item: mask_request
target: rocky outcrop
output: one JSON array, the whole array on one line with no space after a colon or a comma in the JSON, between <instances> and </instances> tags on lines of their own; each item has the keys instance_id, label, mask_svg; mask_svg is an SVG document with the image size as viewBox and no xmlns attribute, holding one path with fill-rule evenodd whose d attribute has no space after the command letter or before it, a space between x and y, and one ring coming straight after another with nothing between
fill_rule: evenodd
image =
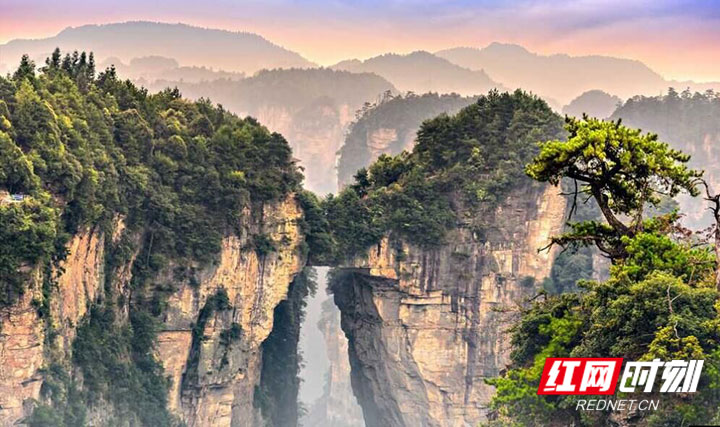
<instances>
[{"instance_id":1,"label":"rocky outcrop","mask_svg":"<svg viewBox=\"0 0 720 427\"><path fill-rule=\"evenodd\" d=\"M50 352L59 353L58 357L69 356L77 325L101 292L104 281L104 234L95 229L85 229L75 235L67 245L68 255L58 268L51 271L52 278L45 277L47 271L41 266L33 267L26 291L15 304L0 311L0 425L10 425L30 414L34 401L39 399L43 378L42 371L50 362ZM39 305L43 298L43 285L50 294L49 319L40 318ZM47 330L52 330L52 336L47 336Z\"/></svg>"},{"instance_id":2,"label":"rocky outcrop","mask_svg":"<svg viewBox=\"0 0 720 427\"><path fill-rule=\"evenodd\" d=\"M172 262L167 273L161 272L157 283L174 284L175 291L168 300L156 346L157 356L171 381L167 407L189 426L258 426L260 416L253 404L253 391L259 381L262 357L260 347L273 328L273 310L287 296L289 284L306 263L301 248L303 237L298 224L302 211L293 195L280 202L264 206L260 214L245 212L242 236L227 235L215 263L198 268L193 279L179 282L172 275ZM67 245L68 257L52 273L52 281L46 282L45 268L38 266L30 271L32 279L23 295L15 304L0 311L0 425L11 425L30 415L35 401L41 400L41 388L44 380L43 371L56 360L71 360L72 344L78 326L94 303L105 296L105 235L95 228L78 232ZM126 265L117 266L107 285L127 297L134 255ZM261 233L274 242L275 251L260 255L252 245L252 239ZM111 411L104 402L98 402L98 408L91 408L87 419L99 425L108 420L100 412ZM227 297L227 307L208 311L206 305L220 292ZM49 317L41 318L39 302L49 289ZM112 240L118 240L125 226L118 220ZM121 306L119 319L127 319L127 306Z\"/></svg>"},{"instance_id":3,"label":"rocky outcrop","mask_svg":"<svg viewBox=\"0 0 720 427\"><path fill-rule=\"evenodd\" d=\"M288 288L294 277L304 266L305 261L299 250L303 238L298 225L302 212L295 199L291 197L281 203L265 207L261 218L255 218L256 223L243 225L251 234L243 237L229 236L225 238L216 265L199 271L196 276L197 284L185 283L170 297L157 347L158 354L171 381L171 393L169 404L189 426L252 426L259 415L253 404L254 389L260 381L261 361L261 345L273 328L273 310L287 296ZM248 248L253 232L266 234L276 245L276 251L264 254ZM219 291L226 295L229 305L225 308L209 309Z\"/></svg>"},{"instance_id":4,"label":"rocky outcrop","mask_svg":"<svg viewBox=\"0 0 720 427\"><path fill-rule=\"evenodd\" d=\"M537 252L563 227L566 201L557 188L527 183L512 192L488 220L483 233L462 227L451 232L445 245L429 251L387 238L368 252L364 258L355 259L350 267L341 270L332 285L335 301L342 312L342 328L348 338L353 390L361 405L367 426L453 426L476 425L485 418L494 389L483 382L485 378L497 376L508 362L509 341L507 332L518 306L537 291L541 280L549 275L555 251Z\"/></svg>"}]
</instances>

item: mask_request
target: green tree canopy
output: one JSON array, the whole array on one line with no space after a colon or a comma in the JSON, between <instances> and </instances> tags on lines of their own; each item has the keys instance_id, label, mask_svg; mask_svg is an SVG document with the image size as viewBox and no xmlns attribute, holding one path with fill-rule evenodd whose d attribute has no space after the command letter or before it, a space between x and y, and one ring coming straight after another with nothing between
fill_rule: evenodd
<instances>
[{"instance_id":1,"label":"green tree canopy","mask_svg":"<svg viewBox=\"0 0 720 427\"><path fill-rule=\"evenodd\" d=\"M579 281L580 292L535 298L512 329L512 364L503 376L487 381L498 389L492 403L500 424L515 422L528 425L564 424L571 420L576 425L602 425L610 422L608 413L575 411L576 396L538 396L536 389L547 357L620 357L630 360L704 359L707 366L697 392L689 396L663 394L663 407L656 412L639 414L632 422L641 425L672 425L717 422L719 372L715 367L720 360L719 295L715 285L715 257L711 249L677 224L678 214L673 212L647 219L642 218L646 204L659 204L659 195L675 195L680 191L698 194L693 184L702 174L684 166L690 156L668 148L653 135L643 135L637 130L625 128L618 122L605 122L586 118L582 121L567 119L571 137L567 142L553 141L542 143L540 153L525 169L535 179L556 183L568 178L581 182L584 186L579 192L597 201L607 223L591 220L573 224L569 232L553 240L560 244L594 244L611 257L610 277L606 282Z\"/></svg>"},{"instance_id":2,"label":"green tree canopy","mask_svg":"<svg viewBox=\"0 0 720 427\"><path fill-rule=\"evenodd\" d=\"M683 190L697 196L696 182L703 172L689 169L686 164L691 156L670 148L654 134L642 134L640 130L627 128L619 121L606 121L585 117L581 120L569 117L565 120L569 135L568 141L553 140L540 143L540 153L526 166L526 173L534 179L556 185L566 177L576 182L575 199L584 194L596 201L607 224L601 224L593 221L577 224L570 233L555 239L556 243L597 244L601 250L613 258L623 257L625 253L618 239L623 236L633 236L642 229L644 209L648 206L657 206L663 200L661 196L673 197Z\"/></svg>"}]
</instances>

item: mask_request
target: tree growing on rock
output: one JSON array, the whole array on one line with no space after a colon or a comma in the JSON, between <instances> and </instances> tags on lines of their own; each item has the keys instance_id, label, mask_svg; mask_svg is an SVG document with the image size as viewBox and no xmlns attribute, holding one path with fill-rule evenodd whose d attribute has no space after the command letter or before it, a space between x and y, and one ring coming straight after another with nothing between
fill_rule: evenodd
<instances>
[{"instance_id":1,"label":"tree growing on rock","mask_svg":"<svg viewBox=\"0 0 720 427\"><path fill-rule=\"evenodd\" d=\"M607 413L576 411L576 396L537 396L537 390L546 357L621 357L627 360L704 359L706 367L697 392L689 395L663 394L663 408L651 413L640 413L631 423L639 425L678 425L698 423L717 423L720 419L718 389L720 373L715 367L720 361L720 304L715 276L716 260L711 247L676 223L680 215L676 212L645 219L646 208L660 203L661 197L672 197L683 191L697 196L702 173L686 167L689 156L671 149L654 135L625 127L619 122L608 122L585 118L581 120L567 119L568 141L548 141L540 144L540 152L526 167L527 174L537 180L556 184L567 178L575 183L573 211L580 197L596 202L605 221L591 220L570 224L570 231L552 239L552 243L564 246L595 245L611 260L610 277L606 282L582 281L578 283L581 292L537 297L512 329L511 364L504 376L487 381L498 389L492 403L496 422L501 424L554 425L600 425L626 420L611 419ZM660 397L644 394L643 399Z\"/></svg>"},{"instance_id":2,"label":"tree growing on rock","mask_svg":"<svg viewBox=\"0 0 720 427\"><path fill-rule=\"evenodd\" d=\"M540 144L541 151L526 168L526 173L534 179L556 185L563 179L572 179L575 186L570 217L577 206L578 198L585 196L584 202L591 198L597 203L606 223L587 221L572 224L570 232L554 238L553 244L597 245L600 250L612 259L621 259L627 255L621 238L632 238L644 229L643 214L646 207L659 205L663 196L674 197L683 190L694 196L699 194L696 184L703 172L687 168L690 156L671 148L654 134L642 134L640 130L627 128L619 121L603 121L585 116L582 120L569 117L565 120L569 136L568 141L552 140Z\"/></svg>"}]
</instances>

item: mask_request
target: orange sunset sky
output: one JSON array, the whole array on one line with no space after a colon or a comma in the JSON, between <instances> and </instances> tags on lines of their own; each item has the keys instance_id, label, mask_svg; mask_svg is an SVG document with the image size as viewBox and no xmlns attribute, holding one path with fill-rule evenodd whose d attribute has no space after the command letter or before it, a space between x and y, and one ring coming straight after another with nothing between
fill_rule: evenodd
<instances>
[{"instance_id":1,"label":"orange sunset sky","mask_svg":"<svg viewBox=\"0 0 720 427\"><path fill-rule=\"evenodd\" d=\"M361 1L331 0L285 0L245 1L209 0L200 2L188 0L129 0L120 2L32 0L0 0L0 44L18 38L40 38L54 35L66 27L134 20L176 22L239 31L255 32L322 65L329 65L347 58L365 58L387 52L405 53L415 50L433 51L454 46L482 47L494 41L517 43L537 53L599 54L639 59L668 79L706 81L720 81L720 0L699 1L647 0L584 0L568 2L541 0L492 1L442 0L419 1L413 0Z\"/></svg>"}]
</instances>

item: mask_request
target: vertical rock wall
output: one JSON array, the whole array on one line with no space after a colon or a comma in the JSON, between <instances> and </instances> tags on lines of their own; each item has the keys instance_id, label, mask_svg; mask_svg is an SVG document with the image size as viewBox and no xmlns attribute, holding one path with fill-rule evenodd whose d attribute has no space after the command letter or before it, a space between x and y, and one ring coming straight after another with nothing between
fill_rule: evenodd
<instances>
[{"instance_id":1,"label":"vertical rock wall","mask_svg":"<svg viewBox=\"0 0 720 427\"><path fill-rule=\"evenodd\" d=\"M0 425L11 425L32 413L33 401L39 399L43 378L41 370L48 365L47 355L51 348L62 353L60 357L69 356L77 325L101 292L104 282L104 235L94 229L86 229L76 234L67 245L68 255L58 270L51 273L54 279L50 289L50 307L48 323L39 315L38 302L42 300L43 283L46 279L43 266L36 266L30 271L31 277L25 292L14 305L0 310ZM54 331L54 343L50 343L46 333L48 326Z\"/></svg>"},{"instance_id":2,"label":"vertical rock wall","mask_svg":"<svg viewBox=\"0 0 720 427\"><path fill-rule=\"evenodd\" d=\"M165 315L163 331L159 335L157 351L171 380L170 405L189 426L257 426L259 414L253 404L254 388L260 382L261 360L261 345L273 328L273 310L287 295L289 286L296 274L303 268L305 261L300 252L302 237L298 224L302 211L294 198L290 197L282 203L265 207L263 215L255 224L246 224L248 230L265 233L276 245L276 250L262 256L249 246L249 237L228 236L224 240L217 264L198 273L198 284L183 283L170 298ZM219 291L224 292L229 299L229 309L214 310L206 319L200 319L208 301ZM193 329L199 326L199 334L193 335Z\"/></svg>"},{"instance_id":3,"label":"vertical rock wall","mask_svg":"<svg viewBox=\"0 0 720 427\"><path fill-rule=\"evenodd\" d=\"M366 423L370 426L456 426L475 425L484 419L494 390L483 382L485 378L497 376L507 363L509 354L509 336L506 332L514 317L512 310L537 291L540 283L550 272L554 251L537 253L563 227L566 201L557 188L528 183L512 192L496 211L488 223L483 237L464 227L451 232L445 245L430 251L385 239L363 258L354 260L352 265L339 271L333 284L335 300L342 313L342 327L348 338L353 388L362 406Z\"/></svg>"},{"instance_id":4,"label":"vertical rock wall","mask_svg":"<svg viewBox=\"0 0 720 427\"><path fill-rule=\"evenodd\" d=\"M260 423L259 413L253 404L253 390L260 380L261 358L260 346L273 329L273 310L287 295L289 284L306 263L301 248L303 238L298 224L303 212L292 194L284 201L265 206L260 216L244 215L247 221L242 227L246 232L240 237L229 235L224 239L216 262L197 271L197 283L172 283L176 291L170 296L156 347L157 355L171 381L168 399L168 407L189 426L254 426ZM53 274L48 323L40 317L36 300L41 300L45 278L42 266L34 267L25 293L15 304L0 311L0 425L11 425L30 415L35 401L41 399L42 373L56 356L71 361L72 344L77 327L94 303L103 296L105 283L105 236L94 228L77 233L68 244L68 257ZM126 297L131 274L132 259L128 265L120 266L108 283ZM228 297L229 306L200 319L206 303L221 290ZM257 233L263 233L275 242L275 251L260 256L252 247L251 240ZM94 422L103 424L103 413L92 411L87 416ZM119 221L113 241L119 236L125 226ZM173 282L172 274L168 273L157 282ZM197 325L202 325L200 336L192 334ZM46 337L49 326L53 331L53 342ZM119 319L127 319L127 313L122 311Z\"/></svg>"}]
</instances>

